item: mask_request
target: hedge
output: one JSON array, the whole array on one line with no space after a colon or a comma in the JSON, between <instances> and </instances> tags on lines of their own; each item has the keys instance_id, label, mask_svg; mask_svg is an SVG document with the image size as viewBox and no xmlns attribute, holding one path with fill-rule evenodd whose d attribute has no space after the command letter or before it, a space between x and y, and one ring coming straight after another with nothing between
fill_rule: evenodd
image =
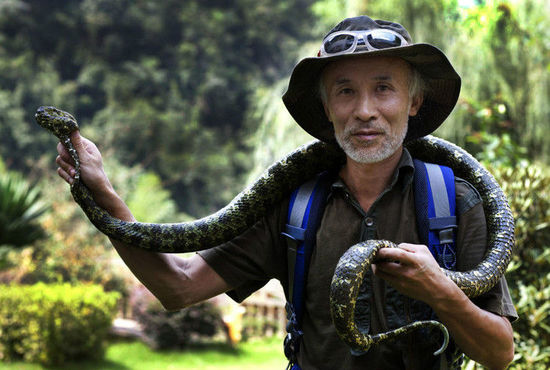
<instances>
[{"instance_id":1,"label":"hedge","mask_svg":"<svg viewBox=\"0 0 550 370\"><path fill-rule=\"evenodd\" d=\"M525 162L523 165L514 167L498 167L490 169L501 185L509 200L515 219L515 228L516 244L515 253L506 275L512 297L520 319L513 324L516 346L516 359L509 369L550 369L550 229L550 168L542 164Z\"/></svg>"},{"instance_id":2,"label":"hedge","mask_svg":"<svg viewBox=\"0 0 550 370\"><path fill-rule=\"evenodd\" d=\"M102 357L104 353L104 343L116 312L116 307L119 294L115 292L106 293L100 285L79 285L59 284L49 285L39 283L34 285L0 285L0 356L3 361L12 361L21 360L29 362L37 362L48 365L59 365L69 361Z\"/></svg>"}]
</instances>

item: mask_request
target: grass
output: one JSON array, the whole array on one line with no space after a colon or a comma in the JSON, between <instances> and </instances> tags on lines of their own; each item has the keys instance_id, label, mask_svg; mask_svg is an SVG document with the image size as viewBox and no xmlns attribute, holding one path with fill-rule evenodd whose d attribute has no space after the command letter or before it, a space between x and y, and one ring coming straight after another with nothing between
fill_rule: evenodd
<instances>
[{"instance_id":1,"label":"grass","mask_svg":"<svg viewBox=\"0 0 550 370\"><path fill-rule=\"evenodd\" d=\"M102 361L89 361L67 364L58 368L47 368L37 364L29 364L21 362L9 363L0 363L0 369L16 370L39 370L43 369L54 370L94 370L98 369L105 370L172 370L189 369L212 370L216 369L233 370L251 369L276 370L284 369L287 363L282 351L282 338L275 337L270 339L254 340L239 344L238 348L233 348L223 344L217 344L198 346L182 351L153 351L143 343L136 341L125 341L113 342L108 346L105 357Z\"/></svg>"}]
</instances>

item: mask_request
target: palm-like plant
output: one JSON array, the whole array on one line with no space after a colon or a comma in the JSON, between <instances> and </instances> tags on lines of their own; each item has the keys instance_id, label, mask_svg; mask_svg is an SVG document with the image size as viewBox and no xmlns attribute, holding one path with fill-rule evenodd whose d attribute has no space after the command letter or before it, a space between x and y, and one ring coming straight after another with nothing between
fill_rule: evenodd
<instances>
[{"instance_id":1,"label":"palm-like plant","mask_svg":"<svg viewBox=\"0 0 550 370\"><path fill-rule=\"evenodd\" d=\"M40 200L40 194L37 187L29 185L21 175L16 173L4 171L0 171L0 246L4 245L17 248L28 245L44 236L44 232L41 226L37 222L38 217L42 215L48 208Z\"/></svg>"}]
</instances>

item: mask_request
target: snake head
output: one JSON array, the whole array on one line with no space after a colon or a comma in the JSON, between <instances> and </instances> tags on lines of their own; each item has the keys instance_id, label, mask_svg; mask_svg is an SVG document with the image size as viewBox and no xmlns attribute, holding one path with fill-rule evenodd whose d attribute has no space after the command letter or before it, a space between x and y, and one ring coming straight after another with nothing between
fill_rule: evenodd
<instances>
[{"instance_id":1,"label":"snake head","mask_svg":"<svg viewBox=\"0 0 550 370\"><path fill-rule=\"evenodd\" d=\"M70 135L70 133L79 129L76 119L70 114L52 106L40 106L35 113L35 118L38 124L52 133L60 139L64 138Z\"/></svg>"}]
</instances>

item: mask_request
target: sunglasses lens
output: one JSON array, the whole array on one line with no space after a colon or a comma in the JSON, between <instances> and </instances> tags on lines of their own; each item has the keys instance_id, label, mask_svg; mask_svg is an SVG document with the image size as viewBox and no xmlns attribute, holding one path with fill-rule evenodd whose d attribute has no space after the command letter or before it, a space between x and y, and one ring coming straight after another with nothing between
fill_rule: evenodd
<instances>
[{"instance_id":1,"label":"sunglasses lens","mask_svg":"<svg viewBox=\"0 0 550 370\"><path fill-rule=\"evenodd\" d=\"M346 51L353 47L355 36L347 34L342 34L335 37L329 40L324 42L324 49L326 53L330 54L334 54Z\"/></svg>"},{"instance_id":2,"label":"sunglasses lens","mask_svg":"<svg viewBox=\"0 0 550 370\"><path fill-rule=\"evenodd\" d=\"M388 48L393 47L397 47L402 45L402 40L396 35L392 33L386 32L376 32L367 36L367 41L373 48L380 49Z\"/></svg>"}]
</instances>

